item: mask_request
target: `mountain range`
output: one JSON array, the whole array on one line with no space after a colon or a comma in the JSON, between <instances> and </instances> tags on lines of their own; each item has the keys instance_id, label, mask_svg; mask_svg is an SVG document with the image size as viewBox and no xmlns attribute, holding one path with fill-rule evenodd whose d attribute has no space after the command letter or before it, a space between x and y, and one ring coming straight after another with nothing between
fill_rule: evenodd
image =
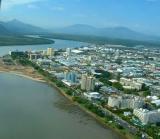
<instances>
[{"instance_id":1,"label":"mountain range","mask_svg":"<svg viewBox=\"0 0 160 139\"><path fill-rule=\"evenodd\" d=\"M20 34L34 34L47 33L47 30L43 29L39 27L24 23L18 20L15 19L7 22L0 22L0 35L5 35Z\"/></svg>"},{"instance_id":2,"label":"mountain range","mask_svg":"<svg viewBox=\"0 0 160 139\"><path fill-rule=\"evenodd\" d=\"M0 35L7 35L20 34L24 35L33 34L50 34L55 33L73 35L81 35L94 36L110 38L117 39L127 39L134 40L149 41L160 42L160 37L149 35L137 32L125 27L117 27L99 28L88 25L82 24L77 24L61 28L52 29L43 29L43 28L28 24L22 22L18 20L15 19L7 22L0 22Z\"/></svg>"},{"instance_id":3,"label":"mountain range","mask_svg":"<svg viewBox=\"0 0 160 139\"><path fill-rule=\"evenodd\" d=\"M134 31L126 27L115 27L101 28L97 28L89 25L81 24L76 24L74 25L62 28L57 29L53 29L53 32L59 33L63 33L73 35L90 35L94 36L103 37L119 39L125 39L147 41L160 41L160 37L149 35L148 35Z\"/></svg>"}]
</instances>

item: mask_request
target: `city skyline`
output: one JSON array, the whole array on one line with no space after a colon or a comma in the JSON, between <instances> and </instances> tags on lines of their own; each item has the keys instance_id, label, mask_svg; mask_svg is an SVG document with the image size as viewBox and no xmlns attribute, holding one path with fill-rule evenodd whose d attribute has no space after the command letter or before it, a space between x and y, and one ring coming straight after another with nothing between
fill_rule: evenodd
<instances>
[{"instance_id":1,"label":"city skyline","mask_svg":"<svg viewBox=\"0 0 160 139\"><path fill-rule=\"evenodd\" d=\"M88 0L72 0L68 1L62 0L4 0L3 2L2 0L1 20L9 20L15 18L19 20L46 28L51 28L62 27L75 24L86 24L98 27L106 27L123 26L146 33L151 34L160 35L160 28L159 26L160 22L160 18L158 15L159 10L160 2L159 0L136 0L132 1L128 0L124 0L120 1L116 0L102 0L100 3L98 0L94 0L91 2Z\"/></svg>"}]
</instances>

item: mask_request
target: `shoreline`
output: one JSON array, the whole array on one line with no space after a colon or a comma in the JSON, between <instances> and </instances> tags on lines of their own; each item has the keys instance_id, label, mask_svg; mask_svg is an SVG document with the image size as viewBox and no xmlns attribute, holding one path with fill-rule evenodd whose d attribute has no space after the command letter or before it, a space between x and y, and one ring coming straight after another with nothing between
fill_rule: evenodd
<instances>
[{"instance_id":1,"label":"shoreline","mask_svg":"<svg viewBox=\"0 0 160 139\"><path fill-rule=\"evenodd\" d=\"M1 45L0 43L0 47L10 47L23 46L21 45L26 46L35 46L44 45L55 44L55 42L51 42L53 43L44 43L30 44L15 44L5 45Z\"/></svg>"},{"instance_id":2,"label":"shoreline","mask_svg":"<svg viewBox=\"0 0 160 139\"><path fill-rule=\"evenodd\" d=\"M20 46L25 45L23 46L32 45L41 45L50 44L54 44L55 42L54 40L40 37L34 37L34 35L32 36L20 35L16 36L12 35L7 35L5 36L6 35L0 37L1 39L0 43L0 47L11 46L11 47L14 46L12 47L16 46ZM18 37L18 42L14 40L17 40ZM6 40L10 40L11 41L6 41Z\"/></svg>"},{"instance_id":3,"label":"shoreline","mask_svg":"<svg viewBox=\"0 0 160 139\"><path fill-rule=\"evenodd\" d=\"M123 133L121 133L121 131L117 129L112 127L106 123L105 122L105 121L94 113L85 108L85 107L74 101L73 101L72 97L68 96L63 90L56 86L53 82L48 81L45 83L47 83L52 86L55 90L63 96L70 101L75 105L78 107L84 112L90 116L95 120L102 126L105 128L107 128L116 133L121 137L119 138L126 139L133 139L128 136L123 135Z\"/></svg>"},{"instance_id":4,"label":"shoreline","mask_svg":"<svg viewBox=\"0 0 160 139\"><path fill-rule=\"evenodd\" d=\"M21 77L23 77L30 80L35 81L42 83L46 83L52 87L54 89L61 95L63 96L70 101L75 105L81 109L81 110L89 115L94 119L100 124L102 124L100 125L105 127L103 128L107 128L118 134L121 137L119 138L126 139L132 139L128 136L123 135L123 133L119 130L105 123L105 121L101 118L81 105L78 103L74 101L73 101L72 97L68 96L63 90L58 87L52 82L44 78L43 80L38 79L34 77L32 77L29 75L25 75L25 74L21 72L9 71L0 71L0 73L4 73L11 74Z\"/></svg>"},{"instance_id":5,"label":"shoreline","mask_svg":"<svg viewBox=\"0 0 160 139\"><path fill-rule=\"evenodd\" d=\"M34 77L28 76L30 75L25 75L24 73L12 71L0 71L0 73L5 73L15 75L20 77L24 77L24 78L28 79L39 82L43 83L47 83L45 82L47 81L39 79Z\"/></svg>"}]
</instances>

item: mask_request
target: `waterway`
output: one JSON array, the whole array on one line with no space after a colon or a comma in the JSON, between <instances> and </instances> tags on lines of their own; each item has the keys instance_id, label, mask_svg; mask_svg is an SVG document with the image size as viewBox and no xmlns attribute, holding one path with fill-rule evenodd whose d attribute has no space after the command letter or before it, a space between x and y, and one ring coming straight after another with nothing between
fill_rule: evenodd
<instances>
[{"instance_id":1,"label":"waterway","mask_svg":"<svg viewBox=\"0 0 160 139\"><path fill-rule=\"evenodd\" d=\"M105 129L102 125L98 123L90 116L84 112L63 96L54 89L47 84L34 81L21 77L11 74L4 73L0 73L0 139L120 139L119 135L110 129Z\"/></svg>"},{"instance_id":2,"label":"waterway","mask_svg":"<svg viewBox=\"0 0 160 139\"><path fill-rule=\"evenodd\" d=\"M26 45L10 46L0 46L0 56L2 56L6 54L8 54L9 51L19 50L20 51L27 51L34 50L32 51L37 50L44 50L48 48L49 47L56 49L61 49L70 47L68 48L75 48L83 46L88 46L88 43L74 41L68 40L62 40L54 39L55 43L54 44L50 44L34 45Z\"/></svg>"}]
</instances>

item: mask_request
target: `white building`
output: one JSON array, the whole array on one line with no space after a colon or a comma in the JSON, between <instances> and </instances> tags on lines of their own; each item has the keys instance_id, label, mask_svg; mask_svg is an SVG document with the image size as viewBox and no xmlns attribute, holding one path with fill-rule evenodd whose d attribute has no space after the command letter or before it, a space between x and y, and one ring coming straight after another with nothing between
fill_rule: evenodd
<instances>
[{"instance_id":1,"label":"white building","mask_svg":"<svg viewBox=\"0 0 160 139\"><path fill-rule=\"evenodd\" d=\"M123 88L128 89L135 89L140 90L142 87L142 83L137 82L133 79L121 78L120 77L120 82L122 86L123 84Z\"/></svg>"},{"instance_id":2,"label":"white building","mask_svg":"<svg viewBox=\"0 0 160 139\"><path fill-rule=\"evenodd\" d=\"M112 95L114 96L110 96L108 99L108 106L111 107L115 107L119 108L120 107L120 103L121 97L116 95Z\"/></svg>"},{"instance_id":3,"label":"white building","mask_svg":"<svg viewBox=\"0 0 160 139\"><path fill-rule=\"evenodd\" d=\"M49 65L53 62L51 60L47 59L43 59L39 58L39 60L38 58L36 63L40 66L45 66L43 65L49 66L51 66Z\"/></svg>"},{"instance_id":4,"label":"white building","mask_svg":"<svg viewBox=\"0 0 160 139\"><path fill-rule=\"evenodd\" d=\"M151 103L157 105L155 106L160 106L160 99L156 100L151 101Z\"/></svg>"},{"instance_id":5,"label":"white building","mask_svg":"<svg viewBox=\"0 0 160 139\"><path fill-rule=\"evenodd\" d=\"M139 118L139 119L143 124L154 123L160 122L160 109L158 110L150 111L146 109L141 109L143 108L139 109L134 109L133 114Z\"/></svg>"},{"instance_id":6,"label":"white building","mask_svg":"<svg viewBox=\"0 0 160 139\"><path fill-rule=\"evenodd\" d=\"M144 100L140 97L135 96L131 95L127 95L121 96L113 95L109 97L108 100L108 106L111 107L116 107L120 109L124 109L131 108L129 109L141 108L144 104Z\"/></svg>"},{"instance_id":7,"label":"white building","mask_svg":"<svg viewBox=\"0 0 160 139\"><path fill-rule=\"evenodd\" d=\"M69 57L71 54L71 48L67 48L66 51L66 53Z\"/></svg>"},{"instance_id":8,"label":"white building","mask_svg":"<svg viewBox=\"0 0 160 139\"><path fill-rule=\"evenodd\" d=\"M86 92L84 93L84 97L85 97L89 100L96 100L94 99L98 100L102 97L101 96L98 92Z\"/></svg>"}]
</instances>

